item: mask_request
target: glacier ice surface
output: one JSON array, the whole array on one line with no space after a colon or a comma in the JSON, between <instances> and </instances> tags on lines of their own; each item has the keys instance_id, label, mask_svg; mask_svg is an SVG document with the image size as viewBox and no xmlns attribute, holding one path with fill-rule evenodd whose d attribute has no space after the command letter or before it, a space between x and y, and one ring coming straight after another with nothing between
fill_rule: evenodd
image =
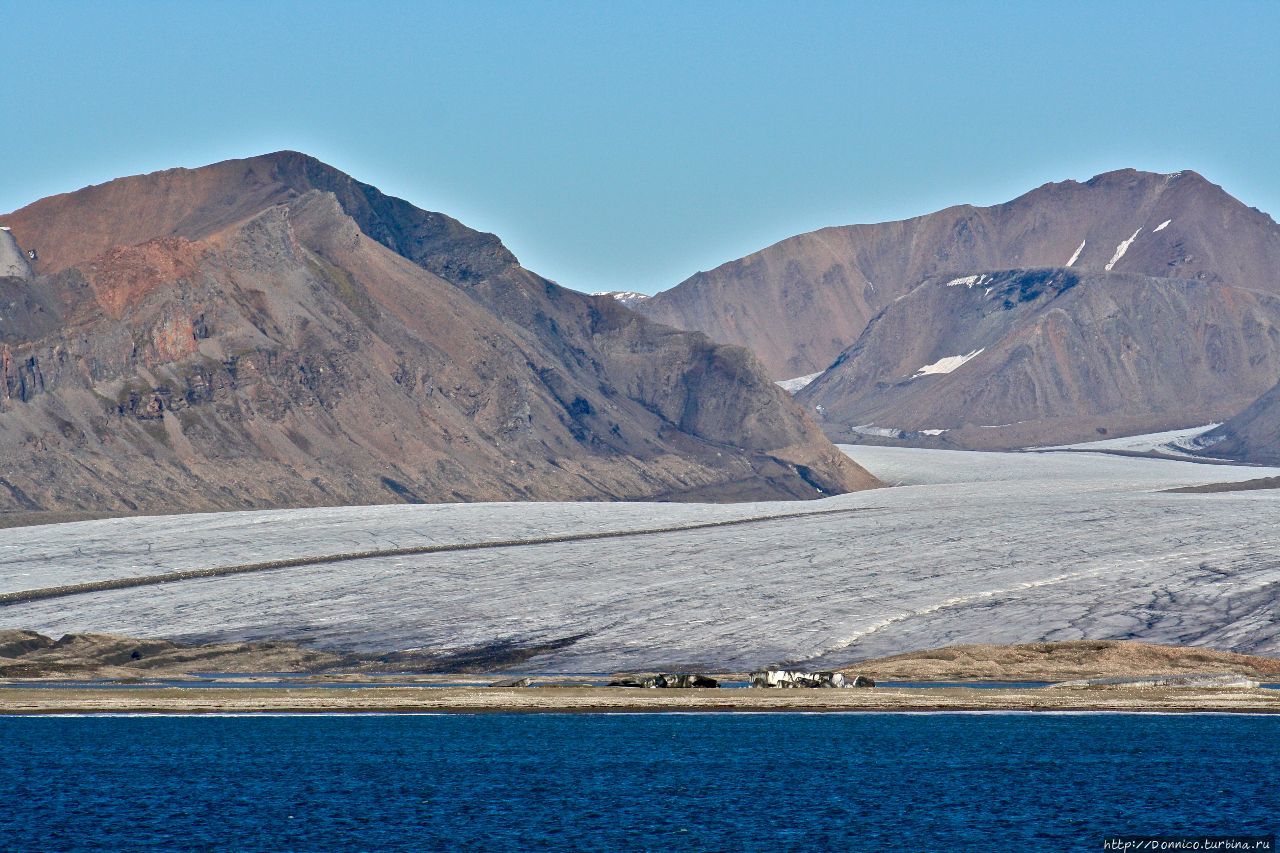
<instances>
[{"instance_id":1,"label":"glacier ice surface","mask_svg":"<svg viewBox=\"0 0 1280 853\"><path fill-rule=\"evenodd\" d=\"M0 590L9 591L182 569L379 548L517 538L844 509L846 514L773 519L742 526L489 550L361 560L110 591L0 607L0 627L29 628L48 634L94 631L201 641L282 638L328 648L373 651L464 648L502 642L532 645L583 634L580 640L522 664L520 668L550 672L600 672L684 666L734 670L779 663L827 667L891 653L958 643L1123 638L1280 654L1280 525L1275 524L1280 491L1172 495L1162 490L1182 485L1275 476L1280 470L1076 452L992 453L861 446L843 448L883 480L898 486L813 501L720 505L632 503L519 503L352 507L125 518L5 530L0 545Z\"/></svg>"}]
</instances>

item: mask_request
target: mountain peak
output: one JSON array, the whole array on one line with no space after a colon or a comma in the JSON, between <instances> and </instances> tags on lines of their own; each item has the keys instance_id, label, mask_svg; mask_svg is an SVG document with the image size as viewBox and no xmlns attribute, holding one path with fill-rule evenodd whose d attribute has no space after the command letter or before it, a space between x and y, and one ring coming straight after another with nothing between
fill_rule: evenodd
<instances>
[{"instance_id":1,"label":"mountain peak","mask_svg":"<svg viewBox=\"0 0 1280 853\"><path fill-rule=\"evenodd\" d=\"M496 237L389 196L301 152L287 151L125 178L35 202L2 220L1 263L20 246L40 252L34 275L0 278L0 441L7 467L0 507L109 509L172 508L196 509L407 501L617 498L729 500L818 497L873 485L877 481L832 446L746 351L655 324L607 301L566 290L524 269ZM31 424L59 424L42 435L33 453Z\"/></svg>"},{"instance_id":2,"label":"mountain peak","mask_svg":"<svg viewBox=\"0 0 1280 853\"><path fill-rule=\"evenodd\" d=\"M519 262L495 235L477 231L443 214L420 210L406 201L388 195L305 153L281 151L249 158L228 160L193 169L175 169L123 178L37 201L3 218L20 244L40 250L36 272L50 273L81 263L119 245L133 245L161 237L180 236L194 241L315 189L333 193L342 207L370 237L456 283L471 282Z\"/></svg>"},{"instance_id":3,"label":"mountain peak","mask_svg":"<svg viewBox=\"0 0 1280 853\"><path fill-rule=\"evenodd\" d=\"M1157 277L1225 281L1242 287L1280 291L1280 228L1266 215L1247 207L1191 169L1167 174L1124 168L1098 174L1083 183L1073 180L1045 184L1008 202L987 207L959 205L911 219L880 224L832 227L796 236L691 278L634 306L636 310L659 321L754 349L776 380L802 376L825 369L841 351L855 341L875 315L929 276L950 273L961 275L1030 267L1064 267L1093 272L1132 272Z\"/></svg>"}]
</instances>

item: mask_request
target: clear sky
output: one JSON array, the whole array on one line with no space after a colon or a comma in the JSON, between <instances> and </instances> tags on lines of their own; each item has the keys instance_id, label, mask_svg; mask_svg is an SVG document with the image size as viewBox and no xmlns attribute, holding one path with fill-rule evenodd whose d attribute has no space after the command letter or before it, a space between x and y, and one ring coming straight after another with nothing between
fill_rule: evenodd
<instances>
[{"instance_id":1,"label":"clear sky","mask_svg":"<svg viewBox=\"0 0 1280 853\"><path fill-rule=\"evenodd\" d=\"M790 235L829 225L903 218L958 203L990 204L1006 200L1040 184L1129 166L1161 172L1194 168L1250 205L1280 214L1280 2L962 2L808 3L506 2L40 2L0 0L0 43L5 71L0 90L0 210L118 176L292 148L308 152L390 193L500 235L528 267L577 290L657 290Z\"/></svg>"}]
</instances>

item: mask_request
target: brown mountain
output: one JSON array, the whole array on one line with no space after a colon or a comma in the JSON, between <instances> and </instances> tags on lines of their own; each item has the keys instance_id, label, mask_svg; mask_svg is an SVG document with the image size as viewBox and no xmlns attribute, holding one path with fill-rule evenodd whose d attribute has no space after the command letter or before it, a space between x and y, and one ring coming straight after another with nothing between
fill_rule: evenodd
<instances>
[{"instance_id":1,"label":"brown mountain","mask_svg":"<svg viewBox=\"0 0 1280 853\"><path fill-rule=\"evenodd\" d=\"M974 448L1006 448L1094 439L1109 433L1143 432L1218 421L1240 410L1280 378L1280 295L1234 287L1215 279L1191 280L1057 268L931 278L883 310L833 366L796 395L798 400L818 411L829 435L848 441L891 436Z\"/></svg>"},{"instance_id":2,"label":"brown mountain","mask_svg":"<svg viewBox=\"0 0 1280 853\"><path fill-rule=\"evenodd\" d=\"M128 178L39 201L0 219L20 247L39 251L33 274L0 278L0 507L12 510L136 510L230 508L424 500L811 497L874 485L874 479L833 448L746 351L649 322L614 302L569 291L522 268L497 238L390 197L308 156L285 153Z\"/></svg>"},{"instance_id":3,"label":"brown mountain","mask_svg":"<svg viewBox=\"0 0 1280 853\"><path fill-rule=\"evenodd\" d=\"M716 340L751 347L776 380L820 372L857 339L871 318L932 275L1065 266L1087 273L1113 271L1207 282L1226 282L1240 288L1280 291L1280 227L1265 214L1247 207L1193 171L1164 175L1123 169L1082 182L1049 183L1007 203L985 208L962 205L905 221L828 228L789 239L690 279L632 307L649 317L680 328L704 331Z\"/></svg>"}]
</instances>

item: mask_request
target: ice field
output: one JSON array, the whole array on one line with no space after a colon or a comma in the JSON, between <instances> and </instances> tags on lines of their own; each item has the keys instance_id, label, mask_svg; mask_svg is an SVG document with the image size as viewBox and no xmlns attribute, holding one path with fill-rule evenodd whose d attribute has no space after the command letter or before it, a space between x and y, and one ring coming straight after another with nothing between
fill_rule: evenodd
<instances>
[{"instance_id":1,"label":"ice field","mask_svg":"<svg viewBox=\"0 0 1280 853\"><path fill-rule=\"evenodd\" d=\"M893 487L813 502L710 505L613 503L421 505L230 513L105 520L0 531L0 593L199 568L394 548L662 528L753 517L748 524L601 539L357 560L166 583L0 606L0 627L35 629L43 633L103 632L201 641L282 638L330 648L376 651L473 648L499 643L533 646L577 636L576 641L519 665L525 671L600 672L676 667L740 669L771 663L835 665L879 655L962 642L1017 642L1043 639L1130 638L1280 655L1280 490L1165 495L1167 487L1280 475L1279 470L1075 452L983 453L858 446L844 449Z\"/></svg>"}]
</instances>

